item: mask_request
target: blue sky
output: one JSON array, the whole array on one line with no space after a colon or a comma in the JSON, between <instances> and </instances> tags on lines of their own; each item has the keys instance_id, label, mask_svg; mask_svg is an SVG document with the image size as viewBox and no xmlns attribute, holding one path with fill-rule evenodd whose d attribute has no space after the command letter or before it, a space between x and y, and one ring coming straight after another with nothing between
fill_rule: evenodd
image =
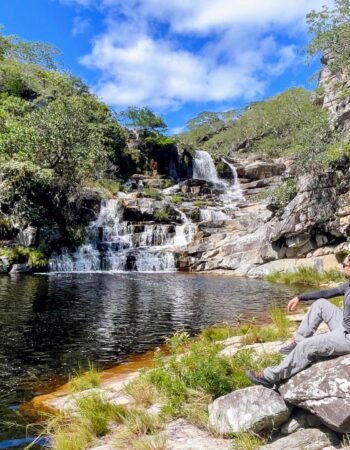
<instances>
[{"instance_id":1,"label":"blue sky","mask_svg":"<svg viewBox=\"0 0 350 450\"><path fill-rule=\"evenodd\" d=\"M125 109L128 105L149 106L164 117L171 132L181 131L187 121L202 111L220 111L241 107L249 102L267 98L289 87L303 85L310 90L309 76L318 69L318 61L309 66L304 64L305 57L304 48L309 39L305 18L306 13L332 2L323 0L242 0L142 0L1 0L0 5L0 21L5 27L5 34L16 34L24 39L49 42L60 48L62 54L60 58L65 67L85 81L98 96L118 111Z\"/></svg>"}]
</instances>

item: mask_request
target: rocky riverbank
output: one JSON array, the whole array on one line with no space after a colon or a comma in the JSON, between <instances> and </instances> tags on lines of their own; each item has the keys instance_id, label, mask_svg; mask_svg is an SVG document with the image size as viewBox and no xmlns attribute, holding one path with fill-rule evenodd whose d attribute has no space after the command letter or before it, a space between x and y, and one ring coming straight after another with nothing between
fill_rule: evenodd
<instances>
[{"instance_id":1,"label":"rocky riverbank","mask_svg":"<svg viewBox=\"0 0 350 450\"><path fill-rule=\"evenodd\" d=\"M347 435L350 431L349 401L350 391L348 380L350 372L350 359L348 355L318 362L290 379L275 391L259 386L249 386L246 380L237 382L244 372L244 365L254 361L258 364L269 365L282 345L284 340L266 342L248 343L256 340L257 329L261 330L259 340L279 334L283 328L281 316L271 325L261 327L249 326L240 330L241 334L213 343L205 344L211 353L214 343L219 353L211 359L211 365L228 364L237 368L233 375L238 386L247 386L220 396L207 395L201 386L201 369L198 360L201 342L205 337L223 334L223 328L205 332L202 338L194 344L184 344L179 334L167 342L173 347L165 361L166 369L173 378L172 393L180 398L183 394L177 382L191 370L198 381L197 391L192 390L191 396L176 410L169 411L169 387L161 389L159 362L146 373L138 370L121 376L112 374L98 386L73 392L60 391L55 395L33 399L32 404L35 408L59 412L65 416L66 438L73 439L67 448L87 448L103 450L139 448L166 449L172 450L235 449L312 450L347 448ZM89 438L84 445L73 440L80 438L72 430L72 426L81 420L90 420L93 427L100 426L103 415L97 420L98 408L106 410L107 404L120 409L114 419L108 418L103 432ZM63 428L56 429L52 436L55 448L62 448ZM285 336L291 333L303 315L292 315ZM86 403L92 401L95 407L94 415L86 411ZM318 332L325 332L327 327L321 327ZM208 365L206 372L211 373L213 369ZM176 372L182 367L182 375ZM193 365L195 369L190 369L189 362ZM156 385L148 384L151 379Z\"/></svg>"}]
</instances>

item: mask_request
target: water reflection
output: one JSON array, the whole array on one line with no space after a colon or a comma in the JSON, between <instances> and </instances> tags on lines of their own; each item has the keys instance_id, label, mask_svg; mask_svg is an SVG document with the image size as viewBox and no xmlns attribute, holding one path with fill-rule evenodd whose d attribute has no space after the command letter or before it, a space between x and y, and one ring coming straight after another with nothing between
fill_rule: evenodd
<instances>
[{"instance_id":1,"label":"water reflection","mask_svg":"<svg viewBox=\"0 0 350 450\"><path fill-rule=\"evenodd\" d=\"M139 274L135 273L121 274L96 273L92 274L66 274L47 276L0 276L0 413L3 417L18 414L7 407L29 399L37 393L45 391L50 384L60 382L79 365L86 366L89 359L104 368L126 360L128 356L146 351L162 342L163 337L178 329L185 329L194 334L204 327L223 320L231 321L240 316L248 317L263 315L271 303L283 303L295 293L291 289L256 280L236 279L226 276L178 274ZM9 436L7 427L0 424L0 440Z\"/></svg>"}]
</instances>

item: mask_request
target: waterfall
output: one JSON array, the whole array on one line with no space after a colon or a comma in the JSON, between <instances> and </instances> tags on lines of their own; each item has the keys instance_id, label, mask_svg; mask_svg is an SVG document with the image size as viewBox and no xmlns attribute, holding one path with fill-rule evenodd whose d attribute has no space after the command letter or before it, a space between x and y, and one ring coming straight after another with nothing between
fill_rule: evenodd
<instances>
[{"instance_id":1,"label":"waterfall","mask_svg":"<svg viewBox=\"0 0 350 450\"><path fill-rule=\"evenodd\" d=\"M238 177L237 171L234 165L228 162L226 159L222 158L223 162L228 165L232 173L234 181L233 185L231 185L226 193L222 196L223 200L229 200L227 201L234 200L244 200L244 197L240 185Z\"/></svg>"},{"instance_id":2,"label":"waterfall","mask_svg":"<svg viewBox=\"0 0 350 450\"><path fill-rule=\"evenodd\" d=\"M196 151L194 158L193 165L193 178L196 179L203 180L215 183L219 181L217 173L214 162L211 156L208 152L204 151Z\"/></svg>"},{"instance_id":3,"label":"waterfall","mask_svg":"<svg viewBox=\"0 0 350 450\"><path fill-rule=\"evenodd\" d=\"M188 244L193 240L197 228L182 211L178 210L183 221L182 225L149 223L131 223L122 219L123 215L122 200L111 199L102 201L100 212L98 218L87 226L87 242L74 252L63 249L60 254L53 253L49 260L49 271L54 272L79 272L102 271L130 271L149 272L172 271L176 270L176 261L174 253L174 248Z\"/></svg>"}]
</instances>

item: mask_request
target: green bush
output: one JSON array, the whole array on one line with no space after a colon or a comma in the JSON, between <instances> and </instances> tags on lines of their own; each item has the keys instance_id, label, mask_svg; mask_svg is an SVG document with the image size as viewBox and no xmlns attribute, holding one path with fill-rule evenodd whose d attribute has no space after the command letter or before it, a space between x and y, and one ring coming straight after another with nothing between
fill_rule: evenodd
<instances>
[{"instance_id":1,"label":"green bush","mask_svg":"<svg viewBox=\"0 0 350 450\"><path fill-rule=\"evenodd\" d=\"M197 400L201 410L206 407L211 398L227 394L232 391L250 385L249 381L245 375L245 368L259 369L275 363L279 360L279 356L272 355L260 357L249 351L241 351L231 358L225 358L218 355L218 351L222 348L219 344L201 340L189 342L187 333L177 333L166 341L166 350L167 356L158 353L155 358L155 368L149 371L145 375L148 381L154 385L167 400L165 411L172 415L181 415L186 408Z\"/></svg>"},{"instance_id":2,"label":"green bush","mask_svg":"<svg viewBox=\"0 0 350 450\"><path fill-rule=\"evenodd\" d=\"M267 190L262 193L255 196L255 199L258 200L268 199L270 205L278 214L282 214L283 210L292 199L296 196L297 192L297 182L293 179L288 179L283 181L280 186Z\"/></svg>"},{"instance_id":3,"label":"green bush","mask_svg":"<svg viewBox=\"0 0 350 450\"><path fill-rule=\"evenodd\" d=\"M3 247L0 248L0 255L9 259L11 263L28 263L29 267L33 269L39 269L45 267L48 263L48 262L43 253L35 249L20 246L12 247L11 248Z\"/></svg>"}]
</instances>

